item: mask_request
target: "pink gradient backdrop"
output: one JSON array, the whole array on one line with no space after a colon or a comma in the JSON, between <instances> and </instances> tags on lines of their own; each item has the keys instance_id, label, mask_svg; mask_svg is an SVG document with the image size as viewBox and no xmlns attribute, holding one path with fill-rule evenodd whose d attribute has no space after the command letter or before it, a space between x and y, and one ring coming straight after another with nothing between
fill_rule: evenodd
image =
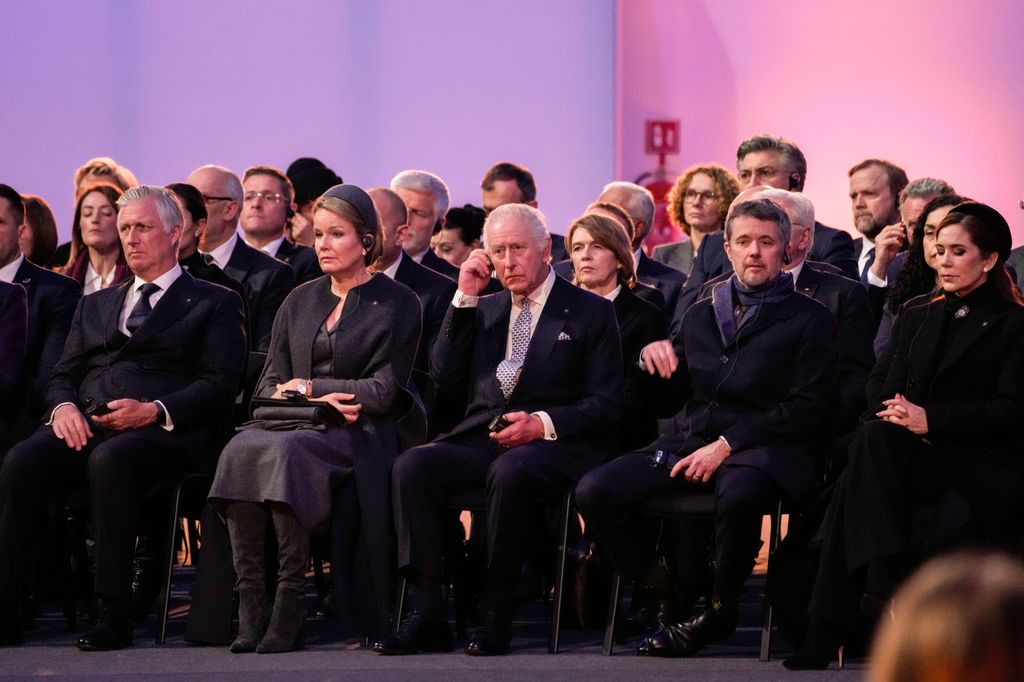
<instances>
[{"instance_id":1,"label":"pink gradient backdrop","mask_svg":"<svg viewBox=\"0 0 1024 682\"><path fill-rule=\"evenodd\" d=\"M480 203L479 180L490 164L505 158L527 164L538 177L540 206L559 233L613 174L614 0L527 0L501 5L465 0L426 3L413 0L303 0L285 3L266 0L138 0L0 0L5 45L0 50L0 152L2 181L25 193L41 194L52 203L63 236L70 234L73 170L90 156L109 155L134 170L142 182L162 184L181 179L201 163L217 162L239 171L258 162L284 167L300 155L317 155L349 181L365 186L386 184L399 169L417 167L437 172L450 184L454 204Z\"/></svg>"},{"instance_id":2,"label":"pink gradient backdrop","mask_svg":"<svg viewBox=\"0 0 1024 682\"><path fill-rule=\"evenodd\" d=\"M852 230L846 170L858 160L872 156L887 158L905 168L911 178L930 175L947 179L960 192L994 205L1008 218L1018 244L1024 240L1024 213L1016 204L1024 195L1024 38L1024 4L1018 0L987 0L982 2L862 0L855 2L720 0L619 0L617 10L619 32L617 173L631 178L653 167L653 160L643 154L643 123L646 118L682 119L682 153L668 164L679 171L697 162L713 161L734 170L737 142L756 133L768 132L794 138L808 158L809 173L805 191L815 203L820 221Z\"/></svg>"}]
</instances>

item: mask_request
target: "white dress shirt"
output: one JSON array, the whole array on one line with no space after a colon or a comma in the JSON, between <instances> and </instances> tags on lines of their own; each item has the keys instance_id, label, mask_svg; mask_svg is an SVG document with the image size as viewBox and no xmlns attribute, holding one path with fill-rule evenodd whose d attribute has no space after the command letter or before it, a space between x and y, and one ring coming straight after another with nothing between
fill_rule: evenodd
<instances>
[{"instance_id":1,"label":"white dress shirt","mask_svg":"<svg viewBox=\"0 0 1024 682\"><path fill-rule=\"evenodd\" d=\"M398 256L392 264L383 271L385 275L394 280L403 258L406 257L403 250L399 249Z\"/></svg>"},{"instance_id":2,"label":"white dress shirt","mask_svg":"<svg viewBox=\"0 0 1024 682\"><path fill-rule=\"evenodd\" d=\"M261 247L256 247L256 245L251 243L246 239L246 243L264 252L273 257L275 257L281 245L285 239L283 233L280 237L268 243Z\"/></svg>"},{"instance_id":3,"label":"white dress shirt","mask_svg":"<svg viewBox=\"0 0 1024 682\"><path fill-rule=\"evenodd\" d=\"M858 261L858 272L863 273L871 250L875 248L875 243L864 236L861 245L861 252ZM868 269L867 278L869 285L883 288L887 286L887 278L880 278L875 275ZM877 259L877 250L875 256Z\"/></svg>"},{"instance_id":4,"label":"white dress shirt","mask_svg":"<svg viewBox=\"0 0 1024 682\"><path fill-rule=\"evenodd\" d=\"M116 265L108 274L106 278L102 277L93 267L89 261L84 278L83 289L83 295L87 295L93 293L109 286L116 270Z\"/></svg>"},{"instance_id":5,"label":"white dress shirt","mask_svg":"<svg viewBox=\"0 0 1024 682\"><path fill-rule=\"evenodd\" d=\"M24 259L24 257L19 251L19 255L10 263L0 268L0 281L8 283L13 282L14 278Z\"/></svg>"},{"instance_id":6,"label":"white dress shirt","mask_svg":"<svg viewBox=\"0 0 1024 682\"><path fill-rule=\"evenodd\" d=\"M223 270L227 264L239 239L237 233L231 236L227 241L209 252L199 252L203 254L208 253L213 259L215 264Z\"/></svg>"}]
</instances>

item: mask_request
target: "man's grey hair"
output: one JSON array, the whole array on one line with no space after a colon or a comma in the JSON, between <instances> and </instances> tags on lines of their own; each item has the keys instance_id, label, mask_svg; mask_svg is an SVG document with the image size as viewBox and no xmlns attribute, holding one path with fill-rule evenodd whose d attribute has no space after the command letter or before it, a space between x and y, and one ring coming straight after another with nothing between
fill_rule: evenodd
<instances>
[{"instance_id":1,"label":"man's grey hair","mask_svg":"<svg viewBox=\"0 0 1024 682\"><path fill-rule=\"evenodd\" d=\"M797 190L802 191L807 172L807 164L805 156L796 144L788 139L762 133L741 142L737 149L737 168L741 160L750 153L768 151L774 151L779 153L781 163L786 166L787 172L795 172L798 177Z\"/></svg>"},{"instance_id":2,"label":"man's grey hair","mask_svg":"<svg viewBox=\"0 0 1024 682\"><path fill-rule=\"evenodd\" d=\"M489 242L489 233L495 224L509 221L520 220L525 221L536 244L542 248L550 238L549 232L547 228L545 216L541 211L526 204L505 204L496 208L488 215L483 229L485 241Z\"/></svg>"},{"instance_id":3,"label":"man's grey hair","mask_svg":"<svg viewBox=\"0 0 1024 682\"><path fill-rule=\"evenodd\" d=\"M901 209L908 198L931 198L942 195L952 195L956 193L954 189L950 184L943 180L927 177L916 179L908 184L902 191L899 196L899 205Z\"/></svg>"},{"instance_id":4,"label":"man's grey hair","mask_svg":"<svg viewBox=\"0 0 1024 682\"><path fill-rule=\"evenodd\" d=\"M213 169L219 171L223 176L223 191L235 201L241 207L244 200L244 192L241 180L233 171L221 165L208 164L196 169L193 174L201 170L208 169Z\"/></svg>"},{"instance_id":5,"label":"man's grey hair","mask_svg":"<svg viewBox=\"0 0 1024 682\"><path fill-rule=\"evenodd\" d=\"M163 187L146 185L141 185L128 189L117 201L118 208L123 208L130 202L143 199L153 199L165 233L170 234L175 226L182 226L184 222L181 206L174 192Z\"/></svg>"},{"instance_id":6,"label":"man's grey hair","mask_svg":"<svg viewBox=\"0 0 1024 682\"><path fill-rule=\"evenodd\" d=\"M732 208L726 220L725 228L727 241L731 241L733 222L740 217L750 217L763 221L774 222L779 228L782 244L785 245L789 243L791 231L791 225L787 212L766 197L743 202Z\"/></svg>"},{"instance_id":7,"label":"man's grey hair","mask_svg":"<svg viewBox=\"0 0 1024 682\"><path fill-rule=\"evenodd\" d=\"M622 207L630 216L634 223L642 222L646 224L649 229L653 227L655 212L655 201L652 193L646 188L632 182L616 181L604 185L601 195L613 190L620 190L628 192L629 198Z\"/></svg>"},{"instance_id":8,"label":"man's grey hair","mask_svg":"<svg viewBox=\"0 0 1024 682\"><path fill-rule=\"evenodd\" d=\"M815 213L813 204L804 194L768 187L755 193L751 199L767 199L780 206L788 215L791 225L798 225L809 228L813 240L815 220Z\"/></svg>"},{"instance_id":9,"label":"man's grey hair","mask_svg":"<svg viewBox=\"0 0 1024 682\"><path fill-rule=\"evenodd\" d=\"M447 213L450 201L448 188L444 181L437 175L424 170L406 170L397 174L390 182L390 189L395 190L399 188L426 193L433 195L435 202L435 222Z\"/></svg>"}]
</instances>

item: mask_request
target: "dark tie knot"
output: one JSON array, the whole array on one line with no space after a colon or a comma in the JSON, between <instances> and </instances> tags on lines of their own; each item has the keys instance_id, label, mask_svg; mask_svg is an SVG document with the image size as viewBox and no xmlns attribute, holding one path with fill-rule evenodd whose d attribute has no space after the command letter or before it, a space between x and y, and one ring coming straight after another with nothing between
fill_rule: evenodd
<instances>
[{"instance_id":1,"label":"dark tie knot","mask_svg":"<svg viewBox=\"0 0 1024 682\"><path fill-rule=\"evenodd\" d=\"M154 283L143 283L139 288L140 294L148 300L150 296L160 290L160 286Z\"/></svg>"},{"instance_id":2,"label":"dark tie knot","mask_svg":"<svg viewBox=\"0 0 1024 682\"><path fill-rule=\"evenodd\" d=\"M202 253L201 255L202 259L207 265L211 265L216 266L216 262L212 254L208 253Z\"/></svg>"}]
</instances>

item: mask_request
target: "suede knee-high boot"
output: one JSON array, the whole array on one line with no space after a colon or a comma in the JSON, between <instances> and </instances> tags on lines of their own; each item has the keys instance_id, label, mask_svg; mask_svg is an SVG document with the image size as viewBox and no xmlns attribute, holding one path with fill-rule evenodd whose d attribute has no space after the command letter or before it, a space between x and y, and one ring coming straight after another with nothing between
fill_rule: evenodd
<instances>
[{"instance_id":1,"label":"suede knee-high boot","mask_svg":"<svg viewBox=\"0 0 1024 682\"><path fill-rule=\"evenodd\" d=\"M290 510L273 508L271 513L279 548L278 582L271 619L266 633L256 649L258 653L272 653L289 651L303 647L302 632L306 614L305 607L305 572L309 556L309 543L310 531L302 525Z\"/></svg>"},{"instance_id":2,"label":"suede knee-high boot","mask_svg":"<svg viewBox=\"0 0 1024 682\"><path fill-rule=\"evenodd\" d=\"M264 563L265 559L265 537L267 521L267 510L257 503L239 501L231 503L226 509L225 514L231 545L233 563L236 575L236 588L239 594L239 632L229 649L235 654L255 651L266 626L267 616L266 612L267 600Z\"/></svg>"}]
</instances>

